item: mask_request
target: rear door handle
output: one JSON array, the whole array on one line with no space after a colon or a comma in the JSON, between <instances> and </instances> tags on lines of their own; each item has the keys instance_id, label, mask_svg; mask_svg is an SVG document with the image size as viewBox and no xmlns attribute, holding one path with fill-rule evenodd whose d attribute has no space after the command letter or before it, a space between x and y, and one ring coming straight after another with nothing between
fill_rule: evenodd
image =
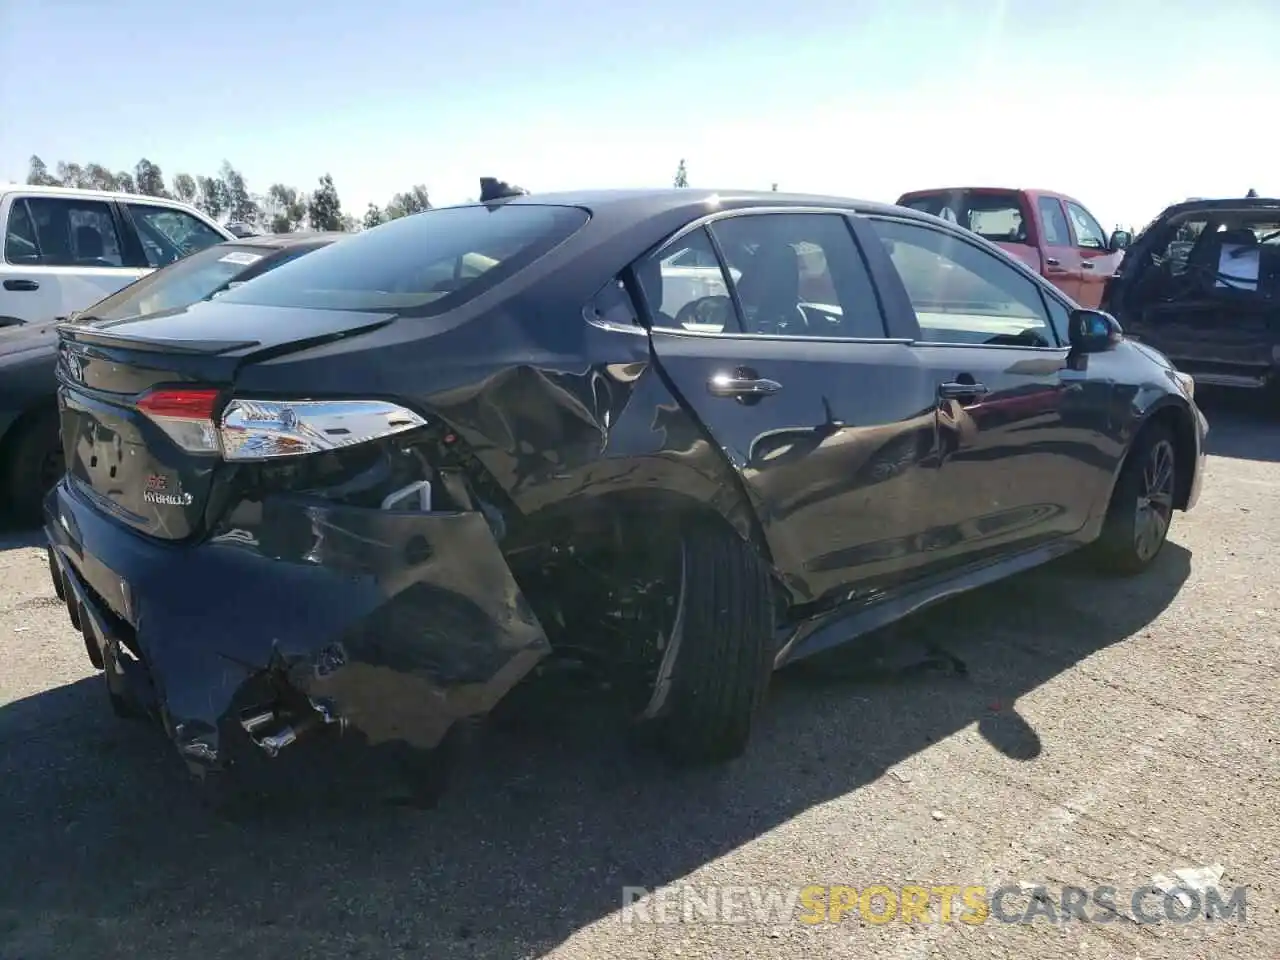
<instances>
[{"instance_id":1,"label":"rear door handle","mask_svg":"<svg viewBox=\"0 0 1280 960\"><path fill-rule=\"evenodd\" d=\"M979 383L966 383L950 381L940 383L938 387L938 394L941 399L979 398L988 394L989 390L986 385Z\"/></svg>"},{"instance_id":2,"label":"rear door handle","mask_svg":"<svg viewBox=\"0 0 1280 960\"><path fill-rule=\"evenodd\" d=\"M1088 260L1084 260L1081 264L1082 269L1093 270L1094 266L1093 262Z\"/></svg>"},{"instance_id":3,"label":"rear door handle","mask_svg":"<svg viewBox=\"0 0 1280 960\"><path fill-rule=\"evenodd\" d=\"M717 373L708 380L708 390L713 396L727 398L761 397L774 395L782 389L782 385L778 382L770 379L745 376L738 374Z\"/></svg>"},{"instance_id":4,"label":"rear door handle","mask_svg":"<svg viewBox=\"0 0 1280 960\"><path fill-rule=\"evenodd\" d=\"M1046 265L1055 267L1060 266L1060 261L1056 258L1049 257L1045 261Z\"/></svg>"},{"instance_id":5,"label":"rear door handle","mask_svg":"<svg viewBox=\"0 0 1280 960\"><path fill-rule=\"evenodd\" d=\"M39 290L39 282L28 279L7 279L3 281L3 286L5 290L15 292L32 292Z\"/></svg>"}]
</instances>

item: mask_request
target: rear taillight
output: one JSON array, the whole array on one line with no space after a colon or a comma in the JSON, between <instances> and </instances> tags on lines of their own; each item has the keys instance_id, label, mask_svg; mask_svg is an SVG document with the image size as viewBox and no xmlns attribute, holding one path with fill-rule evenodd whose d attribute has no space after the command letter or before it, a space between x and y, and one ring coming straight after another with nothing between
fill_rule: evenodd
<instances>
[{"instance_id":1,"label":"rear taillight","mask_svg":"<svg viewBox=\"0 0 1280 960\"><path fill-rule=\"evenodd\" d=\"M205 454L216 454L220 452L218 433L213 418L220 391L214 389L160 389L145 395L137 401L137 407L183 449L190 453Z\"/></svg>"},{"instance_id":2,"label":"rear taillight","mask_svg":"<svg viewBox=\"0 0 1280 960\"><path fill-rule=\"evenodd\" d=\"M280 401L232 400L223 413L221 429L222 451L225 459L233 461L253 461L295 456L337 449L389 436L425 425L426 421L415 413L395 404L382 401Z\"/></svg>"},{"instance_id":3,"label":"rear taillight","mask_svg":"<svg viewBox=\"0 0 1280 960\"><path fill-rule=\"evenodd\" d=\"M333 401L304 400L296 401L232 400L222 412L220 426L214 416L220 393L215 389L160 389L140 397L136 407L163 430L180 447L191 454L220 454L228 461L260 461L323 452L382 438L423 426L426 422L420 415L395 404L382 401L337 400Z\"/></svg>"}]
</instances>

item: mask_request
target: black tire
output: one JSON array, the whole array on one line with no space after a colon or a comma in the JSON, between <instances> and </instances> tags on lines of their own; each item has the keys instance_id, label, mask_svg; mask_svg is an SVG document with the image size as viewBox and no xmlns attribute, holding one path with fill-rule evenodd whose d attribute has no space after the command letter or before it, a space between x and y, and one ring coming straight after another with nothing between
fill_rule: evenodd
<instances>
[{"instance_id":1,"label":"black tire","mask_svg":"<svg viewBox=\"0 0 1280 960\"><path fill-rule=\"evenodd\" d=\"M15 428L18 432L8 443L0 481L3 487L3 499L10 504L14 519L21 524L38 524L42 517L42 507L44 496L63 474L63 459L57 410L44 410L26 419Z\"/></svg>"},{"instance_id":2,"label":"black tire","mask_svg":"<svg viewBox=\"0 0 1280 960\"><path fill-rule=\"evenodd\" d=\"M710 764L732 760L745 752L754 720L765 697L773 666L775 633L773 585L767 569L750 546L728 531L696 527L686 535L677 587L682 609L677 615L679 640L670 665L670 682L662 708L655 718L653 732L664 753L681 764Z\"/></svg>"},{"instance_id":3,"label":"black tire","mask_svg":"<svg viewBox=\"0 0 1280 960\"><path fill-rule=\"evenodd\" d=\"M1118 477L1101 534L1093 547L1093 560L1102 573L1118 576L1131 576L1141 572L1152 564L1164 546L1172 518L1177 479L1177 461L1173 435L1165 424L1148 425L1135 440Z\"/></svg>"}]
</instances>

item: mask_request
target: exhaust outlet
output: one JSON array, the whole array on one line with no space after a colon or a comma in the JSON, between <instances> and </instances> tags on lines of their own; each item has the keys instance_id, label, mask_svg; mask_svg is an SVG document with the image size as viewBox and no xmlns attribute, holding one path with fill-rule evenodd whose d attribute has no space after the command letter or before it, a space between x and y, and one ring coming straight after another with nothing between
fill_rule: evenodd
<instances>
[{"instance_id":1,"label":"exhaust outlet","mask_svg":"<svg viewBox=\"0 0 1280 960\"><path fill-rule=\"evenodd\" d=\"M276 727L283 719L275 708L241 716L240 724L253 742L269 756L274 758L284 749L295 743L302 735L315 727L336 724L341 731L345 726L343 719L335 716L321 704L309 702L312 711L295 722ZM266 732L276 726L273 732Z\"/></svg>"}]
</instances>

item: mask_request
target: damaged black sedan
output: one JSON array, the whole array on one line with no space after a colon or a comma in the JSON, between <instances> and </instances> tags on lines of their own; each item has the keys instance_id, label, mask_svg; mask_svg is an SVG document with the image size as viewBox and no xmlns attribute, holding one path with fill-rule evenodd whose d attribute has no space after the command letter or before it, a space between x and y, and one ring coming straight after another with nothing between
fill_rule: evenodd
<instances>
[{"instance_id":1,"label":"damaged black sedan","mask_svg":"<svg viewBox=\"0 0 1280 960\"><path fill-rule=\"evenodd\" d=\"M774 667L809 656L943 598L1087 546L1102 569L1136 574L1157 557L1173 514L1197 502L1206 429L1189 380L1153 351L1127 342L1110 315L1077 309L1050 285L982 239L938 219L899 208L837 199L680 190L502 197L402 218L305 257L218 298L166 316L62 329L58 378L66 475L45 503L51 573L118 712L156 715L194 772L223 770L239 748L273 755L304 739L338 735L432 751L460 722L484 716L508 693L554 663L571 662L614 683L635 721L682 761L721 761L743 751Z\"/></svg>"}]
</instances>

